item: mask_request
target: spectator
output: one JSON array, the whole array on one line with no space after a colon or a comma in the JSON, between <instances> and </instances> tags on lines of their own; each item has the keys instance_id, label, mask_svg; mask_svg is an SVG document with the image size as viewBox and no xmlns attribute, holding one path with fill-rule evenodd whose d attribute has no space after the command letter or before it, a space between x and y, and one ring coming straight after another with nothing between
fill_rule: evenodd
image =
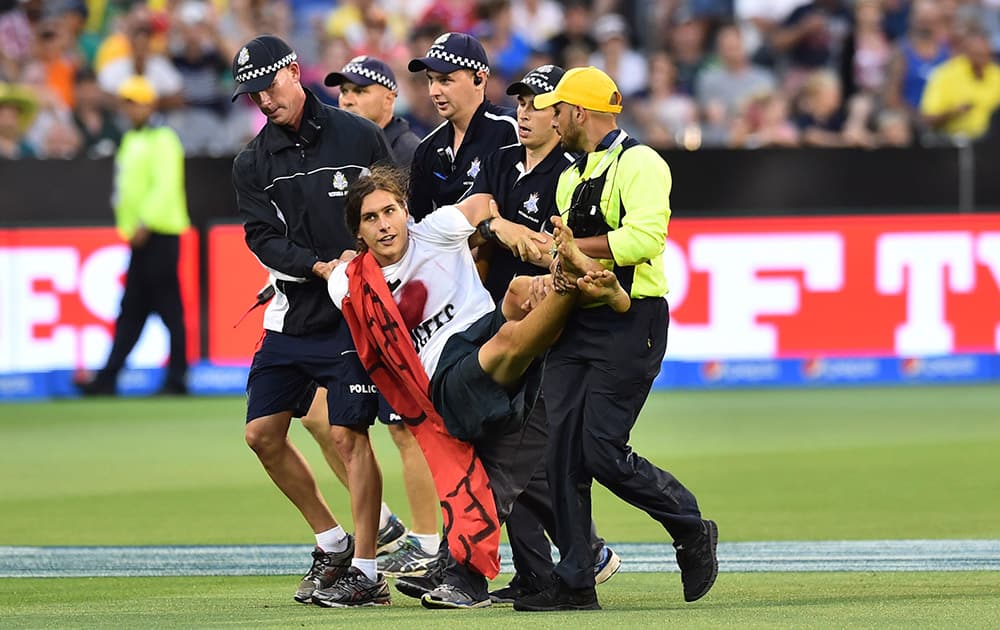
<instances>
[{"instance_id":1,"label":"spectator","mask_svg":"<svg viewBox=\"0 0 1000 630\"><path fill-rule=\"evenodd\" d=\"M510 0L511 21L516 35L527 42L533 49L543 49L548 41L559 34L559 25L564 24L564 11L560 3L554 0Z\"/></svg>"},{"instance_id":2,"label":"spectator","mask_svg":"<svg viewBox=\"0 0 1000 630\"><path fill-rule=\"evenodd\" d=\"M585 61L597 47L597 43L591 35L590 30L592 19L590 4L585 0L568 0L566 3L563 30L549 38L544 46L551 56L554 64L566 68L574 67L587 64L571 64L568 58L567 52L570 48L585 51Z\"/></svg>"},{"instance_id":3,"label":"spectator","mask_svg":"<svg viewBox=\"0 0 1000 630\"><path fill-rule=\"evenodd\" d=\"M892 46L883 28L883 12L881 8L880 0L857 0L854 7L854 17L855 27L846 40L842 64L842 79L845 94L849 97L858 92L874 95L881 92L885 83L892 52Z\"/></svg>"},{"instance_id":4,"label":"spectator","mask_svg":"<svg viewBox=\"0 0 1000 630\"><path fill-rule=\"evenodd\" d=\"M222 78L232 54L222 39L210 6L199 0L189 0L179 7L176 15L175 32L177 37L173 43L170 60L182 80L183 105L170 113L168 122L177 132L187 155L217 155L232 154L242 146L242 137L235 137L228 131L230 106L224 91Z\"/></svg>"},{"instance_id":5,"label":"spectator","mask_svg":"<svg viewBox=\"0 0 1000 630\"><path fill-rule=\"evenodd\" d=\"M594 23L593 31L595 39L598 43L598 50L590 56L589 64L605 71L615 81L624 97L633 96L645 90L648 81L647 64L643 57L629 45L628 28L624 18L618 14L607 14L598 18Z\"/></svg>"},{"instance_id":6,"label":"spectator","mask_svg":"<svg viewBox=\"0 0 1000 630\"><path fill-rule=\"evenodd\" d=\"M674 24L668 35L669 39L668 48L677 70L677 85L680 92L693 95L696 76L703 64L705 52L705 34L702 23L694 19L688 11L680 11L674 14L673 20Z\"/></svg>"},{"instance_id":7,"label":"spectator","mask_svg":"<svg viewBox=\"0 0 1000 630\"><path fill-rule=\"evenodd\" d=\"M7 159L19 159L36 157L34 150L25 138L26 133L36 115L38 104L31 92L20 86L7 83L0 83L0 158Z\"/></svg>"},{"instance_id":8,"label":"spectator","mask_svg":"<svg viewBox=\"0 0 1000 630\"><path fill-rule=\"evenodd\" d=\"M842 88L839 78L833 71L821 69L815 71L806 78L799 95L798 110L795 122L801 134L802 143L806 146L827 147L835 147L844 146L843 133L846 117L842 102Z\"/></svg>"},{"instance_id":9,"label":"spectator","mask_svg":"<svg viewBox=\"0 0 1000 630\"><path fill-rule=\"evenodd\" d=\"M788 100L781 91L757 96L746 103L741 114L734 123L730 137L730 146L749 149L769 147L795 147L799 145L799 131L790 119L790 109Z\"/></svg>"},{"instance_id":10,"label":"spectator","mask_svg":"<svg viewBox=\"0 0 1000 630\"><path fill-rule=\"evenodd\" d=\"M991 115L1000 105L1000 66L992 60L988 33L976 22L970 22L964 25L960 54L940 66L931 74L922 96L920 109L926 123L932 130L954 138L977 138L987 131Z\"/></svg>"},{"instance_id":11,"label":"spectator","mask_svg":"<svg viewBox=\"0 0 1000 630\"><path fill-rule=\"evenodd\" d=\"M908 117L902 112L894 110L886 110L879 113L876 118L877 145L881 147L907 148L913 146L913 130Z\"/></svg>"},{"instance_id":12,"label":"spectator","mask_svg":"<svg viewBox=\"0 0 1000 630\"><path fill-rule=\"evenodd\" d=\"M103 90L110 94L117 94L119 87L132 76L143 76L149 81L158 97L156 105L158 110L174 109L183 105L183 79L173 64L164 55L154 52L152 46L154 31L154 23L141 11L130 16L126 32L128 38L129 50L127 55L109 62L98 73L98 80Z\"/></svg>"},{"instance_id":13,"label":"spectator","mask_svg":"<svg viewBox=\"0 0 1000 630\"><path fill-rule=\"evenodd\" d=\"M91 69L84 69L77 72L75 85L76 103L73 112L73 120L81 136L82 141L81 152L84 157L95 159L113 156L122 136L108 102L108 98L98 85L96 76Z\"/></svg>"},{"instance_id":14,"label":"spectator","mask_svg":"<svg viewBox=\"0 0 1000 630\"><path fill-rule=\"evenodd\" d=\"M439 33L443 31L461 32L470 33L476 24L475 3L464 0L433 0L420 17L418 24L434 23L440 25Z\"/></svg>"},{"instance_id":15,"label":"spectator","mask_svg":"<svg viewBox=\"0 0 1000 630\"><path fill-rule=\"evenodd\" d=\"M770 43L776 53L787 56L788 67L785 81L786 89L795 90L812 71L822 68L837 68L844 41L851 27L851 14L847 8L844 0L814 0L795 9L784 22L772 35Z\"/></svg>"},{"instance_id":16,"label":"spectator","mask_svg":"<svg viewBox=\"0 0 1000 630\"><path fill-rule=\"evenodd\" d=\"M31 57L33 37L32 28L22 4L16 0L0 0L0 80L16 80L20 78L20 71L23 66Z\"/></svg>"},{"instance_id":17,"label":"spectator","mask_svg":"<svg viewBox=\"0 0 1000 630\"><path fill-rule=\"evenodd\" d=\"M805 0L734 0L734 18L741 27L744 37L745 44L749 56L761 63L774 62L767 43L775 30L790 14L797 7L805 3Z\"/></svg>"},{"instance_id":18,"label":"spectator","mask_svg":"<svg viewBox=\"0 0 1000 630\"><path fill-rule=\"evenodd\" d=\"M32 70L43 75L46 86L60 101L67 108L72 108L74 103L74 79L76 67L67 51L68 47L68 35L63 29L60 23L49 18L40 24L37 31L34 59L28 66L37 66Z\"/></svg>"},{"instance_id":19,"label":"spectator","mask_svg":"<svg viewBox=\"0 0 1000 630\"><path fill-rule=\"evenodd\" d=\"M754 96L772 92L776 86L776 79L770 71L762 67L751 64L744 48L741 32L735 24L726 24L717 31L716 45L719 63L702 70L695 83L695 94L705 120L715 127L722 128L726 137L733 123L746 103Z\"/></svg>"},{"instance_id":20,"label":"spectator","mask_svg":"<svg viewBox=\"0 0 1000 630\"><path fill-rule=\"evenodd\" d=\"M919 111L920 102L927 80L934 68L945 62L951 55L947 41L946 27L936 0L915 0L911 8L908 32L894 47L883 91L883 102L886 108L905 111L910 117L912 123L920 122Z\"/></svg>"},{"instance_id":21,"label":"spectator","mask_svg":"<svg viewBox=\"0 0 1000 630\"><path fill-rule=\"evenodd\" d=\"M640 125L642 141L658 149L665 149L680 146L690 149L700 146L700 131L698 127L698 112L696 103L690 96L676 92L676 69L670 56L664 51L658 51L649 57L649 89L646 96L635 104L633 111L636 122ZM697 145L692 143L697 139Z\"/></svg>"},{"instance_id":22,"label":"spectator","mask_svg":"<svg viewBox=\"0 0 1000 630\"><path fill-rule=\"evenodd\" d=\"M486 96L495 102L505 101L504 83L522 72L528 62L531 51L531 45L512 29L511 11L509 3L505 0L482 0L477 13L481 19L474 32L483 45L492 64L491 71L500 79L490 84L494 91Z\"/></svg>"},{"instance_id":23,"label":"spectator","mask_svg":"<svg viewBox=\"0 0 1000 630\"><path fill-rule=\"evenodd\" d=\"M38 150L38 157L44 159L74 159L80 155L82 148L82 136L72 121L60 119L53 122L46 130Z\"/></svg>"}]
</instances>

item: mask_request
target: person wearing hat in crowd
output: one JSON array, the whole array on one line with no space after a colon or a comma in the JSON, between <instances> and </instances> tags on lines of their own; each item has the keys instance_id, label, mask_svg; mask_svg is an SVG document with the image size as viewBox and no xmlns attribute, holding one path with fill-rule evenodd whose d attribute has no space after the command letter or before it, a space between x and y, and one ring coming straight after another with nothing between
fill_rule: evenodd
<instances>
[{"instance_id":1,"label":"person wearing hat in crowd","mask_svg":"<svg viewBox=\"0 0 1000 630\"><path fill-rule=\"evenodd\" d=\"M178 272L180 235L190 227L185 191L183 150L176 133L168 127L152 124L158 95L151 83L140 75L134 75L121 83L117 90L123 112L131 124L131 129L124 134L115 156L115 176L112 200L119 234L131 245L131 254L111 350L105 365L92 380L77 383L84 395L110 395L115 393L117 377L138 340L146 321L151 314L157 313L169 331L170 347L166 380L160 394L187 394L186 333Z\"/></svg>"},{"instance_id":2,"label":"person wearing hat in crowd","mask_svg":"<svg viewBox=\"0 0 1000 630\"><path fill-rule=\"evenodd\" d=\"M382 128L393 155L395 164L403 168L409 168L415 151L421 139L410 130L408 121L393 114L398 91L396 78L391 68L381 60L370 56L359 56L352 59L338 72L332 72L327 75L324 82L328 87L339 86L340 90L339 104L341 108L369 119Z\"/></svg>"},{"instance_id":3,"label":"person wearing hat in crowd","mask_svg":"<svg viewBox=\"0 0 1000 630\"><path fill-rule=\"evenodd\" d=\"M34 150L24 137L36 115L38 108L37 100L31 92L15 84L5 83L0 82L0 158L9 159L19 159L36 157Z\"/></svg>"},{"instance_id":4,"label":"person wearing hat in crowd","mask_svg":"<svg viewBox=\"0 0 1000 630\"><path fill-rule=\"evenodd\" d=\"M558 176L578 158L562 149L555 129L553 108L538 109L534 107L535 96L555 89L564 72L561 67L549 64L537 67L507 87L506 93L517 100L518 143L508 145L486 156L471 189L461 203L480 207L480 212L487 211L491 200L498 204L499 216L530 229L521 239L534 237L533 242L523 241L512 250L495 246L495 241L479 247L480 257L490 261L483 284L496 302L502 300L512 279L517 276L535 276L547 273L551 257L546 255L534 260L530 254L533 250L547 254L551 241L551 216L556 213L555 195ZM544 456L547 440L547 422L543 396L538 398L528 418L520 449L526 470L534 474L514 503L506 524L516 574L508 585L489 594L494 603L510 604L519 596L540 591L550 584L552 570L551 545L544 532L554 539L554 519L544 465ZM610 578L620 566L620 557L593 533L596 579L599 584ZM483 230L494 239L492 232Z\"/></svg>"},{"instance_id":5,"label":"person wearing hat in crowd","mask_svg":"<svg viewBox=\"0 0 1000 630\"><path fill-rule=\"evenodd\" d=\"M702 598L715 583L718 567L716 552L718 529L714 521L703 519L694 495L673 476L633 451L627 441L654 379L659 372L666 347L669 314L665 296L667 288L662 259L669 217L670 169L654 149L637 142L616 125L623 98L616 84L606 73L592 66L568 70L553 91L534 97L535 108L555 107L556 127L566 149L586 153L560 176L556 193L557 210L573 231L579 249L613 271L631 298L631 307L623 313L601 306L577 310L570 315L562 335L547 357L543 385L549 423L549 439L546 463L556 521L556 535L560 556L550 588L515 600L514 610L529 611L600 609L594 586L594 556L591 541L591 487L594 479L659 522L673 539L686 602Z\"/></svg>"},{"instance_id":6,"label":"person wearing hat in crowd","mask_svg":"<svg viewBox=\"0 0 1000 630\"><path fill-rule=\"evenodd\" d=\"M356 355L352 339L339 311L331 308L322 276L329 271L330 261L355 248L356 238L347 231L343 214L348 185L375 164L392 162L389 148L379 127L367 119L324 104L302 85L297 55L281 38L262 34L243 45L233 58L234 100L245 93L269 120L233 161L233 183L248 246L271 275L275 294L264 314L265 333L248 374L245 439L279 489L289 498L315 533L313 563L294 594L296 601L330 607L389 604L390 597L385 578L377 573L375 557L382 488L381 474L367 432L378 413L378 396ZM313 472L287 436L291 418L306 414L318 386L326 388L330 435L345 466L356 535L350 535L338 523L318 489Z\"/></svg>"},{"instance_id":7,"label":"person wearing hat in crowd","mask_svg":"<svg viewBox=\"0 0 1000 630\"><path fill-rule=\"evenodd\" d=\"M449 32L438 37L423 57L412 59L407 66L411 73L426 72L429 95L438 113L446 120L421 141L415 152L411 168L408 208L417 221L438 207L456 202L469 190L486 156L500 147L517 142L517 125L512 109L495 105L484 96L490 72L488 59L482 44L473 37L463 33Z\"/></svg>"}]
</instances>

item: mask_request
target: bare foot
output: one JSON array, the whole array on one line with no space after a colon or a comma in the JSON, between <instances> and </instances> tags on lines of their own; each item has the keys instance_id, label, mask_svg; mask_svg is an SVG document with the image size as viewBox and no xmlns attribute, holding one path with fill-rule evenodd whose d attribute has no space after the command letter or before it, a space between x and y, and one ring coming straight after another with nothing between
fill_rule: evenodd
<instances>
[{"instance_id":1,"label":"bare foot","mask_svg":"<svg viewBox=\"0 0 1000 630\"><path fill-rule=\"evenodd\" d=\"M614 273L605 269L590 271L576 281L582 295L595 302L608 304L615 311L621 313L629 310L631 303L629 294L623 289Z\"/></svg>"},{"instance_id":2,"label":"bare foot","mask_svg":"<svg viewBox=\"0 0 1000 630\"><path fill-rule=\"evenodd\" d=\"M595 269L598 264L583 253L576 244L574 236L571 230L559 216L553 216L552 221L554 227L553 236L561 271L567 279L575 283L586 274L588 270Z\"/></svg>"}]
</instances>

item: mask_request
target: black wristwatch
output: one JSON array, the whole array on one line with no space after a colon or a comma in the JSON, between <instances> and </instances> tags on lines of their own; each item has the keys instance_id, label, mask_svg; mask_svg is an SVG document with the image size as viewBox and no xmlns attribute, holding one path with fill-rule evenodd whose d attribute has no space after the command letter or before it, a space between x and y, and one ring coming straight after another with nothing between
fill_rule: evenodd
<instances>
[{"instance_id":1,"label":"black wristwatch","mask_svg":"<svg viewBox=\"0 0 1000 630\"><path fill-rule=\"evenodd\" d=\"M489 241L497 241L498 239L495 233L491 229L491 224L495 217L490 217L480 222L477 227L477 231L484 240Z\"/></svg>"}]
</instances>

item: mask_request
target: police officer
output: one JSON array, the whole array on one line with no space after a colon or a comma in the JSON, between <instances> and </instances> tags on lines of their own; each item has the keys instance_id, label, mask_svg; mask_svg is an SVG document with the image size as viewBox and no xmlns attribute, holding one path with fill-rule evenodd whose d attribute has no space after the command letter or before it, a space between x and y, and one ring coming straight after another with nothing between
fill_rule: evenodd
<instances>
[{"instance_id":1,"label":"police officer","mask_svg":"<svg viewBox=\"0 0 1000 630\"><path fill-rule=\"evenodd\" d=\"M549 434L547 469L556 517L556 535L561 557L552 587L514 601L515 610L534 611L589 609L599 607L594 587L593 556L590 541L592 480L597 481L662 524L673 539L686 602L702 598L713 585L717 574L717 527L713 521L702 518L695 496L674 477L629 448L627 440L664 357L669 319L662 259L669 217L670 170L656 151L633 140L617 123L616 115L622 111L622 95L611 78L595 67L568 70L553 92L535 96L535 107L556 106L556 125L566 148L587 153L559 177L556 204L576 236L579 248L612 270L631 297L631 308L622 314L603 307L579 309L569 317L560 340L548 356L543 389L548 406Z\"/></svg>"},{"instance_id":2,"label":"police officer","mask_svg":"<svg viewBox=\"0 0 1000 630\"><path fill-rule=\"evenodd\" d=\"M417 148L411 165L408 210L415 219L419 220L440 206L457 202L471 187L486 157L500 147L518 142L513 109L493 105L484 96L489 73L488 58L480 42L473 37L462 33L445 33L437 38L424 56L411 60L407 68L412 72L426 72L429 96L445 122L423 139ZM395 581L396 589L409 596L419 598L441 584L448 558L447 540L439 548L438 561L429 567L425 575L400 577Z\"/></svg>"},{"instance_id":3,"label":"police officer","mask_svg":"<svg viewBox=\"0 0 1000 630\"><path fill-rule=\"evenodd\" d=\"M506 93L517 98L518 144L508 145L485 157L481 170L463 203L485 206L492 200L497 203L501 217L529 228L538 235L534 244L546 253L551 240L545 233L552 233L549 219L556 210L555 195L559 175L574 162L577 156L566 152L560 147L560 139L553 126L554 113L551 107L541 110L534 108L534 96L554 90L565 71L556 65L543 65L529 72L519 81L508 86ZM546 538L542 527L554 538L555 523L543 461L547 440L547 424L544 398L539 398L530 414L520 446L521 453L528 453L527 461L538 462L534 475L514 504L506 523L516 574L509 585L490 594L493 603L512 603L517 597L542 590L549 585L553 567L550 542ZM505 247L491 247L484 284L496 302L502 299L514 276L546 274L548 257L531 261L531 243L526 242L517 247L528 261ZM608 580L620 566L620 559L594 532L592 541L596 560L595 565L598 583Z\"/></svg>"},{"instance_id":4,"label":"police officer","mask_svg":"<svg viewBox=\"0 0 1000 630\"><path fill-rule=\"evenodd\" d=\"M391 156L382 131L368 119L322 104L312 93L302 87L296 53L282 39L266 35L251 39L233 58L233 75L236 85L233 100L246 93L268 120L256 137L234 158L233 181L248 246L275 279L276 297L269 303L264 318L265 337L254 357L248 378L245 438L276 485L293 502L317 536L312 566L295 593L295 600L329 606L388 604L389 594L385 579L376 573L375 553L381 495L381 476L368 437L368 428L377 414L377 395L354 351L350 333L339 312L330 304L322 274L333 266L328 263L356 244L344 223L343 210L348 185L375 163L390 163ZM286 436L292 416L301 416L308 408L317 384L327 388L330 429L347 472L356 540L339 525L318 490L311 469Z\"/></svg>"},{"instance_id":5,"label":"police officer","mask_svg":"<svg viewBox=\"0 0 1000 630\"><path fill-rule=\"evenodd\" d=\"M395 164L400 167L408 168L421 139L410 130L409 122L393 113L398 91L396 78L391 68L381 60L370 56L359 56L352 59L338 72L331 72L325 78L325 86L340 86L339 104L341 108L369 119L382 128L393 155Z\"/></svg>"},{"instance_id":6,"label":"police officer","mask_svg":"<svg viewBox=\"0 0 1000 630\"><path fill-rule=\"evenodd\" d=\"M411 214L418 220L440 206L457 202L470 188L486 156L500 147L517 142L517 126L512 109L498 106L486 99L485 90L490 70L487 55L480 42L473 37L462 33L445 33L436 39L425 56L411 60L407 67L412 72L426 71L429 95L437 111L446 121L422 140L415 153L411 168L408 207Z\"/></svg>"}]
</instances>

